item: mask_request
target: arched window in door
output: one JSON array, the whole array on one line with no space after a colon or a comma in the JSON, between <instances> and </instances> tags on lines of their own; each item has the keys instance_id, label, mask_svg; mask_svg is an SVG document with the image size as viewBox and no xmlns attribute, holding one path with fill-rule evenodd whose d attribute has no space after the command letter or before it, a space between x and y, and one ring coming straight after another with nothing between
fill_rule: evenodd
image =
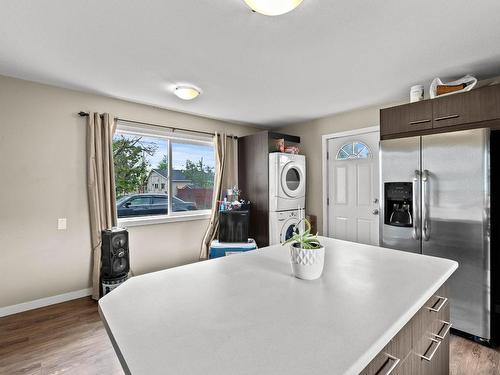
<instances>
[{"instance_id":1,"label":"arched window in door","mask_svg":"<svg viewBox=\"0 0 500 375\"><path fill-rule=\"evenodd\" d=\"M340 147L338 151L336 156L336 160L340 160L341 161L345 160L358 159L362 159L371 157L371 151L368 146L364 143L360 141L350 142L345 144Z\"/></svg>"}]
</instances>

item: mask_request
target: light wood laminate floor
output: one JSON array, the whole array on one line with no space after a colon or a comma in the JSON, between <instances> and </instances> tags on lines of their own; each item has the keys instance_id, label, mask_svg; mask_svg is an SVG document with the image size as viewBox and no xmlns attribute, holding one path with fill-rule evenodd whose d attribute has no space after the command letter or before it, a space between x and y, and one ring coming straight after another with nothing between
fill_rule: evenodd
<instances>
[{"instance_id":1,"label":"light wood laminate floor","mask_svg":"<svg viewBox=\"0 0 500 375\"><path fill-rule=\"evenodd\" d=\"M0 319L0 375L18 375L80 374L93 375L123 374L121 367L106 333L97 311L97 304L89 298L85 298L1 318ZM450 375L500 375L500 351L488 348L456 336L451 337L451 352Z\"/></svg>"}]
</instances>

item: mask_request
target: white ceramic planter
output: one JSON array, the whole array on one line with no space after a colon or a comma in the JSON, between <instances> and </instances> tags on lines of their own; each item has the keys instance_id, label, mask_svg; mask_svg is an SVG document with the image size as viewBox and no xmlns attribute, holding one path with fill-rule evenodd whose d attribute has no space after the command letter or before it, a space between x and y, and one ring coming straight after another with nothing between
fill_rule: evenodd
<instances>
[{"instance_id":1,"label":"white ceramic planter","mask_svg":"<svg viewBox=\"0 0 500 375\"><path fill-rule=\"evenodd\" d=\"M313 280L318 278L321 276L324 266L325 248L323 247L316 249L303 249L295 247L291 244L290 247L290 260L293 273L295 277L306 280Z\"/></svg>"}]
</instances>

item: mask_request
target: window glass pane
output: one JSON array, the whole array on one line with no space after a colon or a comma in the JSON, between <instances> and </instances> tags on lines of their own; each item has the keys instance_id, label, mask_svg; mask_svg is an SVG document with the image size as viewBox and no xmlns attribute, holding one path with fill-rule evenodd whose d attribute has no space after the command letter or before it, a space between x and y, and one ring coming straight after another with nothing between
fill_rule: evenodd
<instances>
[{"instance_id":1,"label":"window glass pane","mask_svg":"<svg viewBox=\"0 0 500 375\"><path fill-rule=\"evenodd\" d=\"M369 157L369 150L364 144L362 148L361 146L360 149L358 152L358 158L365 158Z\"/></svg>"},{"instance_id":2,"label":"window glass pane","mask_svg":"<svg viewBox=\"0 0 500 375\"><path fill-rule=\"evenodd\" d=\"M358 143L357 141L354 145L354 152L357 154L361 152L362 150L366 149L366 146L362 143Z\"/></svg>"},{"instance_id":3,"label":"window glass pane","mask_svg":"<svg viewBox=\"0 0 500 375\"><path fill-rule=\"evenodd\" d=\"M167 205L167 195L163 195L165 196L153 196L153 205L162 204Z\"/></svg>"},{"instance_id":4,"label":"window glass pane","mask_svg":"<svg viewBox=\"0 0 500 375\"><path fill-rule=\"evenodd\" d=\"M337 160L344 160L348 158L349 157L349 153L348 155L344 150L340 149L337 155Z\"/></svg>"},{"instance_id":5,"label":"window glass pane","mask_svg":"<svg viewBox=\"0 0 500 375\"><path fill-rule=\"evenodd\" d=\"M347 144L346 144L341 148L349 155L351 155L353 152L353 144L351 143Z\"/></svg>"},{"instance_id":6,"label":"window glass pane","mask_svg":"<svg viewBox=\"0 0 500 375\"><path fill-rule=\"evenodd\" d=\"M172 206L172 210L175 212L211 209L212 203L215 164L214 151L213 146L204 144L184 142L172 140L172 191L173 195Z\"/></svg>"},{"instance_id":7,"label":"window glass pane","mask_svg":"<svg viewBox=\"0 0 500 375\"><path fill-rule=\"evenodd\" d=\"M150 204L150 200L149 197L143 196L139 197L133 198L128 202L130 202L129 206L135 206L148 205Z\"/></svg>"},{"instance_id":8,"label":"window glass pane","mask_svg":"<svg viewBox=\"0 0 500 375\"><path fill-rule=\"evenodd\" d=\"M295 190L299 187L300 181L300 176L298 171L294 168L290 168L287 173L286 176L286 182L287 186L291 191Z\"/></svg>"},{"instance_id":9,"label":"window glass pane","mask_svg":"<svg viewBox=\"0 0 500 375\"><path fill-rule=\"evenodd\" d=\"M113 149L117 203L117 212L119 218L134 216L145 216L163 214L167 214L167 198L165 186L168 186L168 174L167 170L168 162L168 140L159 137L130 134L117 131L113 138ZM159 205L154 197L160 196L163 203Z\"/></svg>"},{"instance_id":10,"label":"window glass pane","mask_svg":"<svg viewBox=\"0 0 500 375\"><path fill-rule=\"evenodd\" d=\"M336 156L336 160L346 160L357 159L368 158L371 156L369 147L365 143L358 141L347 143L340 147L338 151Z\"/></svg>"},{"instance_id":11,"label":"window glass pane","mask_svg":"<svg viewBox=\"0 0 500 375\"><path fill-rule=\"evenodd\" d=\"M168 204L167 195L163 193L159 193L152 196L152 201L151 210L152 214L159 215L166 215L168 212Z\"/></svg>"}]
</instances>

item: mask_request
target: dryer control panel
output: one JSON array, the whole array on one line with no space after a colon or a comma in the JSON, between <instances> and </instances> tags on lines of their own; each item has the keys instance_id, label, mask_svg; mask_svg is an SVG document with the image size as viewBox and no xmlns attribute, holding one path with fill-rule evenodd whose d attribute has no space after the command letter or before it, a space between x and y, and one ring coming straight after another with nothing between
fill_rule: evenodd
<instances>
[{"instance_id":1,"label":"dryer control panel","mask_svg":"<svg viewBox=\"0 0 500 375\"><path fill-rule=\"evenodd\" d=\"M298 211L289 211L285 212L276 212L278 221L285 221L291 218L298 218Z\"/></svg>"}]
</instances>

